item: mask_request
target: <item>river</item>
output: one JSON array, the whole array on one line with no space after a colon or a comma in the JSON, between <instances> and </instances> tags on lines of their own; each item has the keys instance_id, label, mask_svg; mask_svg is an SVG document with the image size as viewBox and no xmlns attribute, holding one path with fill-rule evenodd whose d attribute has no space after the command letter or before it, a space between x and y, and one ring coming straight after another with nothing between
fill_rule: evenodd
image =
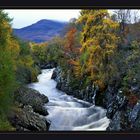
<instances>
[{"instance_id":1,"label":"river","mask_svg":"<svg viewBox=\"0 0 140 140\"><path fill-rule=\"evenodd\" d=\"M29 87L34 89L45 95L49 98L49 102L45 106L49 113L49 115L45 117L51 122L50 129L50 131L58 131L56 130L63 131L68 131L66 130L73 131L79 130L82 131L97 131L95 130L105 131L109 124L109 120L106 116L106 110L100 107L94 105L90 103L78 99L68 95L65 93L55 88L57 84L51 77L54 69L44 69L40 75L38 75L38 82L30 84Z\"/></svg>"}]
</instances>

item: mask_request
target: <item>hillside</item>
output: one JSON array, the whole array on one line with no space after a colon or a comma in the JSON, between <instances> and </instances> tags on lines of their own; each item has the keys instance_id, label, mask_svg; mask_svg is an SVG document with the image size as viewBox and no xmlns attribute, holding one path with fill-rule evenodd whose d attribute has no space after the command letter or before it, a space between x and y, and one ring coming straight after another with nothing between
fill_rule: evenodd
<instances>
[{"instance_id":1,"label":"hillside","mask_svg":"<svg viewBox=\"0 0 140 140\"><path fill-rule=\"evenodd\" d=\"M32 41L38 43L50 40L51 38L55 36L60 35L60 33L64 28L67 23L65 22L61 22L50 20L42 19L44 20L41 20L29 26L22 28L18 29L14 29L14 34L20 38L27 41Z\"/></svg>"}]
</instances>

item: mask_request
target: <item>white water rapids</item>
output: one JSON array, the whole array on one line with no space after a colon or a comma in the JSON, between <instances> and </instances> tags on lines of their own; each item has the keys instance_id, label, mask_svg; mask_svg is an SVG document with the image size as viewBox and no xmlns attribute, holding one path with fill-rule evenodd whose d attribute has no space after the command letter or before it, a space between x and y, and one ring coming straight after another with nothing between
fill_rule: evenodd
<instances>
[{"instance_id":1,"label":"white water rapids","mask_svg":"<svg viewBox=\"0 0 140 140\"><path fill-rule=\"evenodd\" d=\"M30 84L29 87L34 89L45 95L49 98L49 102L45 106L49 113L49 114L50 115L46 116L48 121L49 119L51 123L50 128L50 130L55 131L59 130L64 131L69 130L76 131L74 130L87 131L92 131L101 130L105 131L109 124L109 119L107 119L106 114L106 110L100 107L94 106L94 105L84 101L80 100L66 94L66 93L59 91L61 90L56 89L56 81L54 81L51 77L54 69L44 69L46 70L42 70L42 72L38 77L38 82Z\"/></svg>"}]
</instances>

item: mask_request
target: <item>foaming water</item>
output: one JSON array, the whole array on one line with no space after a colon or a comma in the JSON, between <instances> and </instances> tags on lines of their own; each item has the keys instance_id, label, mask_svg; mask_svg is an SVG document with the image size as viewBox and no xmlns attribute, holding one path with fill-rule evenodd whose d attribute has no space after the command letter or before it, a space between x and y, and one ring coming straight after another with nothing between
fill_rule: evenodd
<instances>
[{"instance_id":1,"label":"foaming water","mask_svg":"<svg viewBox=\"0 0 140 140\"><path fill-rule=\"evenodd\" d=\"M54 131L61 130L65 131L70 130L76 131L77 130L88 131L92 131L101 130L105 131L109 124L109 119L107 119L106 114L106 110L100 107L94 106L95 105L89 103L75 98L64 93L57 89L56 88L56 81L54 81L51 77L54 69L44 69L46 70L42 70L42 72L38 77L38 82L30 84L29 87L34 89L45 95L49 98L49 104L48 102L45 106L49 113L49 116L48 114L47 119L51 121L51 123L50 130Z\"/></svg>"}]
</instances>

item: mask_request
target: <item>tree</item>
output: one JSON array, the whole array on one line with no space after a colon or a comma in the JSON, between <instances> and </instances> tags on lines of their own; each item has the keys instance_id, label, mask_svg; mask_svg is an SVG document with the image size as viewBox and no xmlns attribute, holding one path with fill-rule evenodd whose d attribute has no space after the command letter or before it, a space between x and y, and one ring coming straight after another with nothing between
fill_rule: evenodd
<instances>
[{"instance_id":1,"label":"tree","mask_svg":"<svg viewBox=\"0 0 140 140\"><path fill-rule=\"evenodd\" d=\"M45 42L43 43L38 43L40 44L36 43L30 43L31 52L35 61L35 62L37 65L41 65L45 63L46 63L47 59L47 51L46 53L48 44L49 43Z\"/></svg>"},{"instance_id":2,"label":"tree","mask_svg":"<svg viewBox=\"0 0 140 140\"><path fill-rule=\"evenodd\" d=\"M121 49L123 46L127 47L130 43L131 45L130 40L130 34L134 34L132 33L131 33L133 28L131 27L136 27L137 29L137 25L139 24L137 24L139 21L139 10L132 10L128 9L124 10L125 9L121 9L117 10L114 10L114 12L112 16L112 19L118 22L119 24L119 29L118 36L120 36L120 45L119 45ZM135 32L137 32L136 29Z\"/></svg>"},{"instance_id":3,"label":"tree","mask_svg":"<svg viewBox=\"0 0 140 140\"><path fill-rule=\"evenodd\" d=\"M82 47L80 51L81 51L81 55L78 64L80 63L80 70L79 75L86 76L89 81L93 81L95 83L102 85L106 84L106 83L109 79L111 70L113 66L111 63L110 63L113 57L116 47L117 49L117 44L118 38L116 33L119 26L119 24L111 19L109 15L107 10L82 10L79 18L77 22L78 23L83 25L83 29L81 33L81 43Z\"/></svg>"},{"instance_id":4,"label":"tree","mask_svg":"<svg viewBox=\"0 0 140 140\"><path fill-rule=\"evenodd\" d=\"M68 59L75 59L77 57L79 50L79 49L81 46L79 43L78 35L77 32L76 28L71 28L67 33L65 37L65 43L64 48L65 54Z\"/></svg>"},{"instance_id":5,"label":"tree","mask_svg":"<svg viewBox=\"0 0 140 140\"><path fill-rule=\"evenodd\" d=\"M62 59L64 59L62 46L64 45L64 40L60 37L54 37L53 39L48 42L48 45L46 49L48 49L46 51L47 61L50 62L54 62L60 65L63 65L61 64L65 61Z\"/></svg>"},{"instance_id":6,"label":"tree","mask_svg":"<svg viewBox=\"0 0 140 140\"><path fill-rule=\"evenodd\" d=\"M0 10L0 116L5 113L7 113L8 109L11 107L12 99L12 94L15 88L15 70L14 72L16 57L15 59L15 54L18 54L19 47L13 38L12 33L11 25L10 24L11 20L5 12L2 11L4 10ZM14 49L12 48L15 47Z\"/></svg>"}]
</instances>

